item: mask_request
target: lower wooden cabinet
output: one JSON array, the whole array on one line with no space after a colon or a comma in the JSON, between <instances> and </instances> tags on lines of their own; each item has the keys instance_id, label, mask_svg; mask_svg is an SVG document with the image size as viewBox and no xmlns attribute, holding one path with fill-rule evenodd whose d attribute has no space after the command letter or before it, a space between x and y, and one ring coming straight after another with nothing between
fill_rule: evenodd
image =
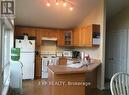
<instances>
[{"instance_id":1,"label":"lower wooden cabinet","mask_svg":"<svg viewBox=\"0 0 129 95\"><path fill-rule=\"evenodd\" d=\"M36 55L35 58L35 75L34 73L35 79L41 79L41 75L42 71L41 68L42 70L41 66L42 68L41 61L42 63L41 56L40 55Z\"/></svg>"}]
</instances>

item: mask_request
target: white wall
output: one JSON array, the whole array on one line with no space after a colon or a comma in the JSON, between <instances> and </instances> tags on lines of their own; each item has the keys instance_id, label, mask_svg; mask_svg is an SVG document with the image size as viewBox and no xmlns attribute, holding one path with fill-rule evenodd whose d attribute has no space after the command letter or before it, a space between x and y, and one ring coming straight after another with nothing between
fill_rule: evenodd
<instances>
[{"instance_id":1,"label":"white wall","mask_svg":"<svg viewBox=\"0 0 129 95\"><path fill-rule=\"evenodd\" d=\"M102 12L101 9L102 11L102 6L100 5L101 1L102 0L97 0L99 1L97 7L96 5L92 11L91 9L91 12L87 15L89 16L86 16L84 20L78 27L81 27L86 26L92 24L99 24L101 28L101 31L100 31L102 35L103 29L103 14L100 12ZM80 50L84 51L90 54L92 56L90 57L101 59L101 55L100 50L101 52L100 48L101 50L101 46L98 48L81 48Z\"/></svg>"},{"instance_id":2,"label":"white wall","mask_svg":"<svg viewBox=\"0 0 129 95\"><path fill-rule=\"evenodd\" d=\"M59 47L57 46L57 42L55 41L43 41L42 44L41 48L41 52L42 52L46 51L44 52L54 53L58 52L62 52L67 48Z\"/></svg>"},{"instance_id":3,"label":"white wall","mask_svg":"<svg viewBox=\"0 0 129 95\"><path fill-rule=\"evenodd\" d=\"M125 29L129 28L129 7L125 9L120 12L116 15L108 22L108 27L107 25L108 29L107 27L107 32L109 32L113 30Z\"/></svg>"},{"instance_id":4,"label":"white wall","mask_svg":"<svg viewBox=\"0 0 129 95\"><path fill-rule=\"evenodd\" d=\"M86 48L78 49L78 50L87 52L92 58L96 58L101 60L102 64L98 71L99 71L98 74L98 88L103 89L104 89L104 82L105 66L105 19L106 21L105 16L106 16L105 11L105 0L98 0L98 5L94 7L93 11L92 9L88 16L86 16L86 18L84 20L78 27L81 27L92 24L100 24L100 26L101 40L100 47L98 48Z\"/></svg>"}]
</instances>

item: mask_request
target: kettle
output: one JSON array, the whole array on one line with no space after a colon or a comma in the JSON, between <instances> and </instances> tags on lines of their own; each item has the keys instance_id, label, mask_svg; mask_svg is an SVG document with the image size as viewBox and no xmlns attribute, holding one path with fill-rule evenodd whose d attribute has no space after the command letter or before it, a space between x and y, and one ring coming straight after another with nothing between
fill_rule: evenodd
<instances>
[{"instance_id":1,"label":"kettle","mask_svg":"<svg viewBox=\"0 0 129 95\"><path fill-rule=\"evenodd\" d=\"M79 51L72 51L72 57L75 58L80 58L81 56Z\"/></svg>"}]
</instances>

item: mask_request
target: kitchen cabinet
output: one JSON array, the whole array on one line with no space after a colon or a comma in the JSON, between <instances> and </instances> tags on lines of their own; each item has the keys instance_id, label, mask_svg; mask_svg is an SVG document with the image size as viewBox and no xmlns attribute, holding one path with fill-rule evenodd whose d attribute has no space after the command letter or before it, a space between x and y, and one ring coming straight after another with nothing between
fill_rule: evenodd
<instances>
[{"instance_id":1,"label":"kitchen cabinet","mask_svg":"<svg viewBox=\"0 0 129 95\"><path fill-rule=\"evenodd\" d=\"M36 29L36 47L40 48L39 47L41 46L42 42L41 40L42 36L42 31L40 29Z\"/></svg>"},{"instance_id":2,"label":"kitchen cabinet","mask_svg":"<svg viewBox=\"0 0 129 95\"><path fill-rule=\"evenodd\" d=\"M97 24L92 24L92 25L87 26L87 30L86 30L88 34L87 34L87 38L89 39L89 41L87 41L87 45L89 45L89 46L99 46L100 45L100 25L97 25ZM89 36L88 36L89 35ZM89 38L88 37L89 37Z\"/></svg>"},{"instance_id":3,"label":"kitchen cabinet","mask_svg":"<svg viewBox=\"0 0 129 95\"><path fill-rule=\"evenodd\" d=\"M100 37L100 25L92 24L93 25L85 26L74 29L73 34L73 45L75 46L90 47L94 46L99 45Z\"/></svg>"},{"instance_id":4,"label":"kitchen cabinet","mask_svg":"<svg viewBox=\"0 0 129 95\"><path fill-rule=\"evenodd\" d=\"M36 50L36 54L37 53L35 57L35 79L40 79L41 77L41 65L42 67L41 62L41 57L39 53L40 53L42 41L41 42L41 37L42 37L40 29L36 29L36 48L35 46Z\"/></svg>"},{"instance_id":5,"label":"kitchen cabinet","mask_svg":"<svg viewBox=\"0 0 129 95\"><path fill-rule=\"evenodd\" d=\"M59 33L58 46L72 46L73 42L72 43L73 40L72 35L72 31L70 30L63 30L65 31L61 30L60 29Z\"/></svg>"},{"instance_id":6,"label":"kitchen cabinet","mask_svg":"<svg viewBox=\"0 0 129 95\"><path fill-rule=\"evenodd\" d=\"M95 95L95 93L93 93L97 87L97 70L101 63L99 60L93 60L93 63L87 67L88 66L84 66L80 68L82 69L79 68L75 68L77 69L68 67L65 65L49 65L48 68L48 79L50 82L54 81L58 82L56 81L63 81L64 83L65 84L55 85L51 85L47 86L50 88L50 95ZM78 81L79 85L73 85L77 83ZM82 83L84 84L80 84L80 82ZM69 83L72 82L72 84ZM65 89L65 94L64 92Z\"/></svg>"},{"instance_id":7,"label":"kitchen cabinet","mask_svg":"<svg viewBox=\"0 0 129 95\"><path fill-rule=\"evenodd\" d=\"M15 27L15 36L21 36L25 34L28 34L28 36L32 36L35 37L36 35L35 28L22 27Z\"/></svg>"},{"instance_id":8,"label":"kitchen cabinet","mask_svg":"<svg viewBox=\"0 0 129 95\"><path fill-rule=\"evenodd\" d=\"M76 46L80 46L81 44L81 33L80 28L76 28L75 30L74 28L73 35L73 45Z\"/></svg>"},{"instance_id":9,"label":"kitchen cabinet","mask_svg":"<svg viewBox=\"0 0 129 95\"><path fill-rule=\"evenodd\" d=\"M41 74L42 70L41 71L42 63L41 65L42 60L40 55L36 55L35 60L35 79L40 79L41 78Z\"/></svg>"},{"instance_id":10,"label":"kitchen cabinet","mask_svg":"<svg viewBox=\"0 0 129 95\"><path fill-rule=\"evenodd\" d=\"M58 40L57 45L60 46L64 46L64 31L59 30L58 34L59 32L58 36Z\"/></svg>"},{"instance_id":11,"label":"kitchen cabinet","mask_svg":"<svg viewBox=\"0 0 129 95\"><path fill-rule=\"evenodd\" d=\"M41 29L42 33L42 35L41 33L42 37L55 38L59 37L58 36L58 30L56 29Z\"/></svg>"},{"instance_id":12,"label":"kitchen cabinet","mask_svg":"<svg viewBox=\"0 0 129 95\"><path fill-rule=\"evenodd\" d=\"M67 46L72 46L72 31L65 31L64 34L64 45Z\"/></svg>"},{"instance_id":13,"label":"kitchen cabinet","mask_svg":"<svg viewBox=\"0 0 129 95\"><path fill-rule=\"evenodd\" d=\"M26 27L22 27L16 26L15 29L15 37L18 36L22 36L24 34L28 34L28 36L32 36L36 37L36 47L35 47L37 52L35 58L35 78L41 78L41 59L40 54L37 54L41 52L41 47L43 40L42 42L42 37L57 38L57 46L74 46L85 47L83 46L91 47L95 45L100 45L98 44L94 44L94 39L97 39L98 40L100 36L100 25L92 24L92 25L81 27L74 29L74 31L70 30L58 29L48 29L38 28Z\"/></svg>"},{"instance_id":14,"label":"kitchen cabinet","mask_svg":"<svg viewBox=\"0 0 129 95\"><path fill-rule=\"evenodd\" d=\"M81 45L84 46L92 46L92 31L90 31L90 28L92 27L88 26L86 27L82 27L81 30L81 39L82 37L81 41Z\"/></svg>"}]
</instances>

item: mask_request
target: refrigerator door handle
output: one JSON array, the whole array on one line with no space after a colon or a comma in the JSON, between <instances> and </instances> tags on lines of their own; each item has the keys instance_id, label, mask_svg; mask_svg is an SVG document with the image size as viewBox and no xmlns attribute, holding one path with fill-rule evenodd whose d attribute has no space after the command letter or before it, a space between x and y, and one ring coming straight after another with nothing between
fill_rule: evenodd
<instances>
[{"instance_id":1,"label":"refrigerator door handle","mask_svg":"<svg viewBox=\"0 0 129 95\"><path fill-rule=\"evenodd\" d=\"M23 66L24 66L22 62L18 61L21 63L21 68L23 68Z\"/></svg>"}]
</instances>

